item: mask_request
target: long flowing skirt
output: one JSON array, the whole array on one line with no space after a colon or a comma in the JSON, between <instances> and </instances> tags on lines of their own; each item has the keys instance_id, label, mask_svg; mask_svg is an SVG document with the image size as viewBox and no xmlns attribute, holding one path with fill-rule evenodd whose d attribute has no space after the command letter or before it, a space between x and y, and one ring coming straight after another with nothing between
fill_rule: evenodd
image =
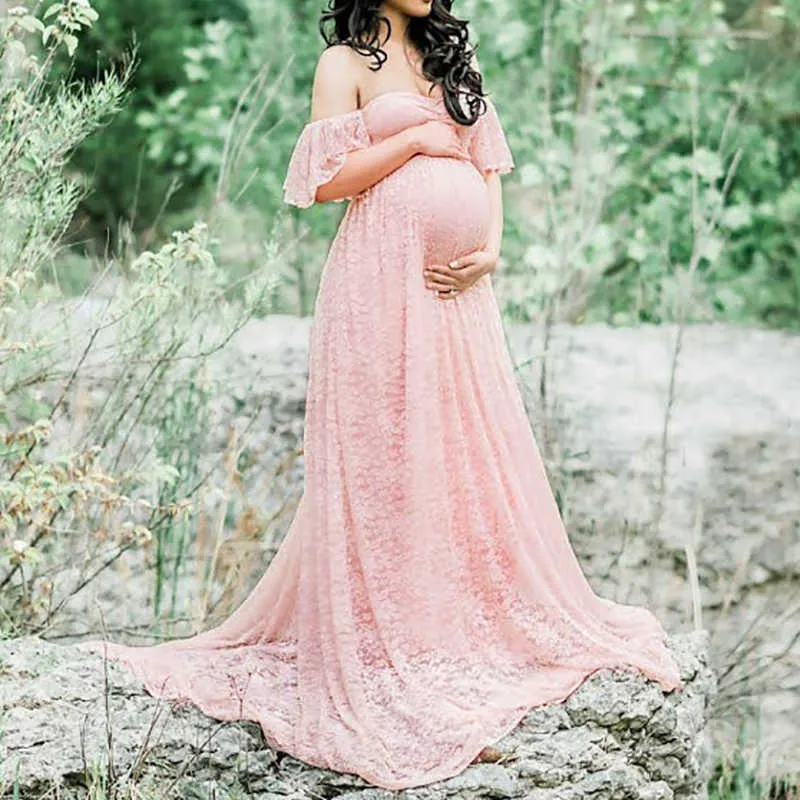
<instances>
[{"instance_id":1,"label":"long flowing skirt","mask_svg":"<svg viewBox=\"0 0 800 800\"><path fill-rule=\"evenodd\" d=\"M394 235L374 235L396 208L389 183L350 203L324 266L311 332L304 444L305 484L299 506L279 550L250 595L224 623L197 636L146 647L87 641L81 646L128 664L152 695L192 702L213 718L258 720L268 744L315 765L355 774L390 790L422 785L459 773L483 747L508 733L534 705L564 700L588 675L605 666L639 670L669 691L682 685L660 623L647 608L616 604L593 593L568 540L522 400L489 275L453 299L444 300L424 286L423 265L442 262L464 250L463 235L484 236L486 231L461 227L461 240L441 238L434 253L426 242L423 216L410 213L393 227Z\"/></svg>"}]
</instances>

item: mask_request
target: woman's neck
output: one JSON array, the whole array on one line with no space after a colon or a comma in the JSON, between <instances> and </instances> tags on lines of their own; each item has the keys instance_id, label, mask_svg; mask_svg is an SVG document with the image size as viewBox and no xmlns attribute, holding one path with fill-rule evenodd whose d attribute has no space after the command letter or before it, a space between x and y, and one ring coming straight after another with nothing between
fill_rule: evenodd
<instances>
[{"instance_id":1,"label":"woman's neck","mask_svg":"<svg viewBox=\"0 0 800 800\"><path fill-rule=\"evenodd\" d=\"M405 42L409 21L409 17L396 9L388 6L384 2L379 11L379 15L388 19L391 25L391 33L388 40L401 48ZM387 32L387 27L385 19L379 18L379 41L383 42Z\"/></svg>"}]
</instances>

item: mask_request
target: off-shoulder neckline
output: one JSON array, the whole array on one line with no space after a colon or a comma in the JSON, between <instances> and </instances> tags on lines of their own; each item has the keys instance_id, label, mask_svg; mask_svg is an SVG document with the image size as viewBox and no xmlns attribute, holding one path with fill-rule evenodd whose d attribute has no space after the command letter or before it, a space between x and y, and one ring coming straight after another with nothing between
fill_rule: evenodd
<instances>
[{"instance_id":1,"label":"off-shoulder neckline","mask_svg":"<svg viewBox=\"0 0 800 800\"><path fill-rule=\"evenodd\" d=\"M411 90L389 90L389 91L381 93L372 98L362 107L330 115L306 122L306 127L318 125L335 120L344 119L351 117L360 117L364 111L381 98L393 95L399 95L414 96L436 104L444 102L442 97L433 97Z\"/></svg>"},{"instance_id":2,"label":"off-shoulder neckline","mask_svg":"<svg viewBox=\"0 0 800 800\"><path fill-rule=\"evenodd\" d=\"M439 103L443 101L443 96L432 97L423 93L412 90L389 90L376 95L372 98L360 108L355 110L363 111L369 107L375 102L384 97L392 95L400 95L413 96L436 103Z\"/></svg>"}]
</instances>

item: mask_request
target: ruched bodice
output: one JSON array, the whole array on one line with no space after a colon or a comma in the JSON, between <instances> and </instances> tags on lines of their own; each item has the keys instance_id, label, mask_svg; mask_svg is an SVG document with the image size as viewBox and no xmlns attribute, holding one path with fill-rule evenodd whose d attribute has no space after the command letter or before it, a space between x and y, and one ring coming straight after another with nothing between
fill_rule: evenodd
<instances>
[{"instance_id":1,"label":"ruched bodice","mask_svg":"<svg viewBox=\"0 0 800 800\"><path fill-rule=\"evenodd\" d=\"M461 125L451 118L441 97L433 98L416 92L396 90L382 93L371 99L363 108L325 117L306 123L301 132L292 154L283 185L285 202L305 208L313 203L317 187L329 181L344 164L347 152L369 146L414 125L421 124L429 119L440 119L453 125L469 149L471 161L481 174L494 170L505 174L513 169L514 161L502 130L494 103L487 97L487 111L472 125ZM418 155L409 160L426 157Z\"/></svg>"},{"instance_id":2,"label":"ruched bodice","mask_svg":"<svg viewBox=\"0 0 800 800\"><path fill-rule=\"evenodd\" d=\"M372 142L378 141L395 134L406 128L423 122L428 119L437 117L452 123L458 128L465 128L468 126L460 126L448 115L442 98L434 98L412 91L393 90L376 95L359 110L363 117Z\"/></svg>"},{"instance_id":3,"label":"ruched bodice","mask_svg":"<svg viewBox=\"0 0 800 800\"><path fill-rule=\"evenodd\" d=\"M329 181L344 164L348 152L368 146L431 119L439 119L455 127L469 153L470 159L416 154L381 180L359 193L355 200L362 203L369 200L380 206L382 218L373 235L386 236L395 231L404 232L415 224L420 231L421 258L425 264L444 263L481 247L485 242L489 231L490 211L484 173L494 170L504 173L513 169L514 162L501 128L493 102L487 98L487 110L473 125L462 125L451 118L442 98L434 98L411 91L391 91L377 95L362 108L310 122L304 127L291 159L284 184L286 201L304 207L313 203L317 187ZM457 202L458 214L452 213ZM350 223L344 219L343 229Z\"/></svg>"}]
</instances>

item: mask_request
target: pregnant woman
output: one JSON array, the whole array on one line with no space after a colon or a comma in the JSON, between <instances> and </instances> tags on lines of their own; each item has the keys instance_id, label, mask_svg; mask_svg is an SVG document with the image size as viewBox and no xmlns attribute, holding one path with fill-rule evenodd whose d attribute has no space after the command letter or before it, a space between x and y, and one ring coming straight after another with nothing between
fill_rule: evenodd
<instances>
[{"instance_id":1,"label":"pregnant woman","mask_svg":"<svg viewBox=\"0 0 800 800\"><path fill-rule=\"evenodd\" d=\"M324 265L311 332L304 443L305 485L297 511L277 554L246 600L222 624L199 635L145 647L95 641L82 646L127 664L153 695L194 703L213 718L258 720L268 743L312 764L359 775L377 786L398 790L454 776L477 758L491 760L491 747L535 705L562 701L593 672L604 667L638 670L671 691L682 685L658 619L646 608L614 603L595 594L584 577L562 523L515 379L491 280L503 235L500 175L515 166L494 105L485 94L464 23L451 15L451 0L331 0L321 25L333 24L315 72L311 116L295 145L284 184L286 202L301 206L350 199Z\"/></svg>"}]
</instances>

